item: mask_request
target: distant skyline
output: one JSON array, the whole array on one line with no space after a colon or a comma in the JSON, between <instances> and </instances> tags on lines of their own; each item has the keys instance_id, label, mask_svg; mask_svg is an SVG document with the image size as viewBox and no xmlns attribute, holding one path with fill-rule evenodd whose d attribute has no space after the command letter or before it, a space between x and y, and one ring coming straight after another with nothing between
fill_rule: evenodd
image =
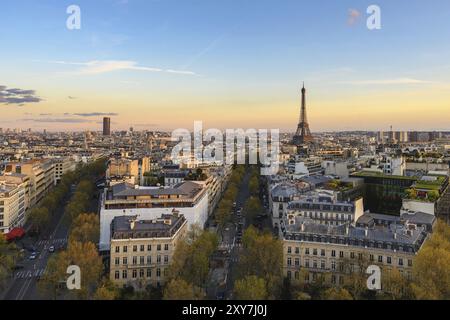
<instances>
[{"instance_id":1,"label":"distant skyline","mask_svg":"<svg viewBox=\"0 0 450 320\"><path fill-rule=\"evenodd\" d=\"M264 0L256 1L226 0L92 0L88 1L22 0L18 1L3 1L0 13L0 39L2 43L0 54L0 127L55 131L101 131L103 116L111 117L111 130L125 130L132 126L137 130L172 130L176 128L192 129L194 120L202 120L205 128L278 128L283 132L295 132L300 110L300 91L303 80L307 90L307 108L309 124L313 132L363 130L372 131L388 131L391 125L397 131L450 131L450 2L446 0L381 1L347 0L338 1ZM376 3L381 9L382 30L369 31L366 27L366 7ZM67 30L66 25L66 9L71 3L81 7L81 30Z\"/></svg>"}]
</instances>

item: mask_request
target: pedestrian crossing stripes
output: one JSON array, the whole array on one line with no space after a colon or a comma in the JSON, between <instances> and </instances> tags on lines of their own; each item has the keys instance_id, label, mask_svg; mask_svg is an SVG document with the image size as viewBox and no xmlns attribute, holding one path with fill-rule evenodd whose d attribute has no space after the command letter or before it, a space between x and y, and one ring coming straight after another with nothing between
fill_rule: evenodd
<instances>
[{"instance_id":1,"label":"pedestrian crossing stripes","mask_svg":"<svg viewBox=\"0 0 450 320\"><path fill-rule=\"evenodd\" d=\"M19 271L14 274L14 278L17 279L25 279L39 277L43 276L44 272L45 274L45 269L43 268L44 269L31 270L27 270Z\"/></svg>"},{"instance_id":2,"label":"pedestrian crossing stripes","mask_svg":"<svg viewBox=\"0 0 450 320\"><path fill-rule=\"evenodd\" d=\"M67 243L67 239L63 238L59 239L45 240L41 240L37 242L37 246L46 246L58 244L63 244Z\"/></svg>"}]
</instances>

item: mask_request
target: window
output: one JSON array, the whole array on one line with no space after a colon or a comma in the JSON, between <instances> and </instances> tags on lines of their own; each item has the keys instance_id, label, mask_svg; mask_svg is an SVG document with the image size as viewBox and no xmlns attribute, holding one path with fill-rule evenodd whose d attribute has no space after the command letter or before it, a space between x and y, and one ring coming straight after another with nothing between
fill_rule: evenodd
<instances>
[{"instance_id":1,"label":"window","mask_svg":"<svg viewBox=\"0 0 450 320\"><path fill-rule=\"evenodd\" d=\"M371 253L369 257L370 261L374 261L374 255L372 254Z\"/></svg>"},{"instance_id":2,"label":"window","mask_svg":"<svg viewBox=\"0 0 450 320\"><path fill-rule=\"evenodd\" d=\"M119 279L120 277L120 272L119 271L115 271L115 279Z\"/></svg>"},{"instance_id":3,"label":"window","mask_svg":"<svg viewBox=\"0 0 450 320\"><path fill-rule=\"evenodd\" d=\"M316 269L318 268L318 265L317 260L313 260L313 268Z\"/></svg>"},{"instance_id":4,"label":"window","mask_svg":"<svg viewBox=\"0 0 450 320\"><path fill-rule=\"evenodd\" d=\"M336 261L332 261L331 264L331 268L334 272L336 269Z\"/></svg>"},{"instance_id":5,"label":"window","mask_svg":"<svg viewBox=\"0 0 450 320\"><path fill-rule=\"evenodd\" d=\"M358 253L358 260L363 260L363 254L362 253Z\"/></svg>"},{"instance_id":6,"label":"window","mask_svg":"<svg viewBox=\"0 0 450 320\"><path fill-rule=\"evenodd\" d=\"M151 251L152 250L152 246L151 245L147 245L147 251Z\"/></svg>"},{"instance_id":7,"label":"window","mask_svg":"<svg viewBox=\"0 0 450 320\"><path fill-rule=\"evenodd\" d=\"M127 251L127 246L124 246L123 248L123 252L126 253Z\"/></svg>"},{"instance_id":8,"label":"window","mask_svg":"<svg viewBox=\"0 0 450 320\"><path fill-rule=\"evenodd\" d=\"M115 259L115 265L119 265L120 263L120 259L121 258L117 257Z\"/></svg>"},{"instance_id":9,"label":"window","mask_svg":"<svg viewBox=\"0 0 450 320\"><path fill-rule=\"evenodd\" d=\"M334 250L332 250L331 255L333 257L337 256L336 255L336 251Z\"/></svg>"},{"instance_id":10,"label":"window","mask_svg":"<svg viewBox=\"0 0 450 320\"><path fill-rule=\"evenodd\" d=\"M168 264L169 262L169 256L165 255L164 258L164 264Z\"/></svg>"},{"instance_id":11,"label":"window","mask_svg":"<svg viewBox=\"0 0 450 320\"><path fill-rule=\"evenodd\" d=\"M292 252L290 245L287 249L287 253L289 254L293 253Z\"/></svg>"},{"instance_id":12,"label":"window","mask_svg":"<svg viewBox=\"0 0 450 320\"><path fill-rule=\"evenodd\" d=\"M392 261L390 256L388 256L387 259L387 263L390 264L391 264Z\"/></svg>"},{"instance_id":13,"label":"window","mask_svg":"<svg viewBox=\"0 0 450 320\"><path fill-rule=\"evenodd\" d=\"M308 255L310 254L309 248L305 248L305 254Z\"/></svg>"},{"instance_id":14,"label":"window","mask_svg":"<svg viewBox=\"0 0 450 320\"><path fill-rule=\"evenodd\" d=\"M137 278L137 270L135 269L133 270L132 271L132 277L133 279Z\"/></svg>"},{"instance_id":15,"label":"window","mask_svg":"<svg viewBox=\"0 0 450 320\"><path fill-rule=\"evenodd\" d=\"M344 257L344 253L345 252L341 251L339 253L340 258L343 258Z\"/></svg>"},{"instance_id":16,"label":"window","mask_svg":"<svg viewBox=\"0 0 450 320\"><path fill-rule=\"evenodd\" d=\"M306 259L305 262L305 267L308 268L310 267L309 259Z\"/></svg>"},{"instance_id":17,"label":"window","mask_svg":"<svg viewBox=\"0 0 450 320\"><path fill-rule=\"evenodd\" d=\"M381 263L383 262L383 256L379 255L378 258L378 262Z\"/></svg>"},{"instance_id":18,"label":"window","mask_svg":"<svg viewBox=\"0 0 450 320\"><path fill-rule=\"evenodd\" d=\"M161 244L158 244L157 247L157 251L161 251Z\"/></svg>"},{"instance_id":19,"label":"window","mask_svg":"<svg viewBox=\"0 0 450 320\"><path fill-rule=\"evenodd\" d=\"M147 278L151 278L152 276L152 271L149 267L149 269L147 269Z\"/></svg>"},{"instance_id":20,"label":"window","mask_svg":"<svg viewBox=\"0 0 450 320\"><path fill-rule=\"evenodd\" d=\"M137 264L137 257L135 256L133 256L132 260L132 264L135 265Z\"/></svg>"},{"instance_id":21,"label":"window","mask_svg":"<svg viewBox=\"0 0 450 320\"><path fill-rule=\"evenodd\" d=\"M287 265L290 266L292 265L292 261L291 257L288 257L287 260Z\"/></svg>"},{"instance_id":22,"label":"window","mask_svg":"<svg viewBox=\"0 0 450 320\"><path fill-rule=\"evenodd\" d=\"M331 278L331 282L332 284L336 284L336 275L332 275Z\"/></svg>"},{"instance_id":23,"label":"window","mask_svg":"<svg viewBox=\"0 0 450 320\"><path fill-rule=\"evenodd\" d=\"M353 252L350 253L350 258L353 259L355 258L355 253Z\"/></svg>"},{"instance_id":24,"label":"window","mask_svg":"<svg viewBox=\"0 0 450 320\"><path fill-rule=\"evenodd\" d=\"M321 249L321 256L325 256L325 249Z\"/></svg>"},{"instance_id":25,"label":"window","mask_svg":"<svg viewBox=\"0 0 450 320\"><path fill-rule=\"evenodd\" d=\"M161 276L161 269L159 268L157 268L156 273L157 278L160 278Z\"/></svg>"},{"instance_id":26,"label":"window","mask_svg":"<svg viewBox=\"0 0 450 320\"><path fill-rule=\"evenodd\" d=\"M144 269L140 269L139 276L140 278L144 278Z\"/></svg>"},{"instance_id":27,"label":"window","mask_svg":"<svg viewBox=\"0 0 450 320\"><path fill-rule=\"evenodd\" d=\"M408 259L408 267L412 267L413 263L414 262L410 259Z\"/></svg>"},{"instance_id":28,"label":"window","mask_svg":"<svg viewBox=\"0 0 450 320\"><path fill-rule=\"evenodd\" d=\"M316 248L314 248L313 251L313 255L317 255L317 251L318 252Z\"/></svg>"},{"instance_id":29,"label":"window","mask_svg":"<svg viewBox=\"0 0 450 320\"><path fill-rule=\"evenodd\" d=\"M301 248L297 247L295 249L295 254L299 254L300 253L300 249Z\"/></svg>"},{"instance_id":30,"label":"window","mask_svg":"<svg viewBox=\"0 0 450 320\"><path fill-rule=\"evenodd\" d=\"M400 257L398 262L399 266L403 266L403 259L401 258Z\"/></svg>"},{"instance_id":31,"label":"window","mask_svg":"<svg viewBox=\"0 0 450 320\"><path fill-rule=\"evenodd\" d=\"M142 253L145 249L145 245L140 245L140 250Z\"/></svg>"},{"instance_id":32,"label":"window","mask_svg":"<svg viewBox=\"0 0 450 320\"><path fill-rule=\"evenodd\" d=\"M122 279L127 279L127 270L123 270L122 273Z\"/></svg>"},{"instance_id":33,"label":"window","mask_svg":"<svg viewBox=\"0 0 450 320\"><path fill-rule=\"evenodd\" d=\"M295 266L299 266L300 264L300 259L299 258L295 258Z\"/></svg>"},{"instance_id":34,"label":"window","mask_svg":"<svg viewBox=\"0 0 450 320\"><path fill-rule=\"evenodd\" d=\"M137 252L137 245L134 245L133 248L133 252Z\"/></svg>"},{"instance_id":35,"label":"window","mask_svg":"<svg viewBox=\"0 0 450 320\"><path fill-rule=\"evenodd\" d=\"M164 250L167 251L169 250L169 244L165 244L164 246Z\"/></svg>"},{"instance_id":36,"label":"window","mask_svg":"<svg viewBox=\"0 0 450 320\"><path fill-rule=\"evenodd\" d=\"M118 253L120 252L120 247L118 246L115 247L115 252Z\"/></svg>"},{"instance_id":37,"label":"window","mask_svg":"<svg viewBox=\"0 0 450 320\"><path fill-rule=\"evenodd\" d=\"M287 271L287 277L290 281L291 277L291 271Z\"/></svg>"},{"instance_id":38,"label":"window","mask_svg":"<svg viewBox=\"0 0 450 320\"><path fill-rule=\"evenodd\" d=\"M161 257L159 254L157 257L157 264L161 264Z\"/></svg>"},{"instance_id":39,"label":"window","mask_svg":"<svg viewBox=\"0 0 450 320\"><path fill-rule=\"evenodd\" d=\"M140 256L140 265L144 265L145 257L144 256Z\"/></svg>"},{"instance_id":40,"label":"window","mask_svg":"<svg viewBox=\"0 0 450 320\"><path fill-rule=\"evenodd\" d=\"M321 262L321 269L325 269L325 262L323 259Z\"/></svg>"},{"instance_id":41,"label":"window","mask_svg":"<svg viewBox=\"0 0 450 320\"><path fill-rule=\"evenodd\" d=\"M123 257L123 265L127 265L127 257Z\"/></svg>"},{"instance_id":42,"label":"window","mask_svg":"<svg viewBox=\"0 0 450 320\"><path fill-rule=\"evenodd\" d=\"M150 265L152 260L151 257L152 256L147 256L147 265Z\"/></svg>"}]
</instances>

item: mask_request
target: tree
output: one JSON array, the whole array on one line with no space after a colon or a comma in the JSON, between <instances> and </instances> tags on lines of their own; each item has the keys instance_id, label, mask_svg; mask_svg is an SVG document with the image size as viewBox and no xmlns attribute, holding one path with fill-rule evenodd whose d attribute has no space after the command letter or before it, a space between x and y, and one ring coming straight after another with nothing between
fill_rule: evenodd
<instances>
[{"instance_id":1,"label":"tree","mask_svg":"<svg viewBox=\"0 0 450 320\"><path fill-rule=\"evenodd\" d=\"M74 265L79 266L81 271L81 290L76 291L78 298L83 299L91 298L100 281L101 276L103 269L102 261L98 254L96 246L90 242L83 243L71 240L69 243L67 250L59 253L50 259L46 272L40 283L41 288L45 291L49 291L53 293L53 297L56 298L58 293L58 288L61 283L64 282L67 276L66 271L69 266Z\"/></svg>"},{"instance_id":2,"label":"tree","mask_svg":"<svg viewBox=\"0 0 450 320\"><path fill-rule=\"evenodd\" d=\"M259 185L259 180L257 176L252 176L249 182L249 187L250 193L254 196L258 195L259 193L260 186Z\"/></svg>"},{"instance_id":3,"label":"tree","mask_svg":"<svg viewBox=\"0 0 450 320\"><path fill-rule=\"evenodd\" d=\"M118 298L119 296L119 291L109 279L104 279L101 284L96 290L93 296L94 301L95 300L114 300Z\"/></svg>"},{"instance_id":4,"label":"tree","mask_svg":"<svg viewBox=\"0 0 450 320\"><path fill-rule=\"evenodd\" d=\"M243 244L243 248L238 266L239 276L240 279L253 275L265 280L266 287L269 297L276 298L280 293L282 286L282 265L283 253L281 241L273 238L272 234L268 233L258 233L255 228L251 226L244 233L242 242Z\"/></svg>"},{"instance_id":5,"label":"tree","mask_svg":"<svg viewBox=\"0 0 450 320\"><path fill-rule=\"evenodd\" d=\"M346 289L342 288L337 288L333 287L328 289L324 291L323 295L323 299L326 300L353 300L352 296Z\"/></svg>"},{"instance_id":6,"label":"tree","mask_svg":"<svg viewBox=\"0 0 450 320\"><path fill-rule=\"evenodd\" d=\"M99 239L99 234L100 226L99 219L97 215L92 213L92 214L83 213L77 216L73 222L71 228L70 239L76 241L83 242L87 242L98 243Z\"/></svg>"},{"instance_id":7,"label":"tree","mask_svg":"<svg viewBox=\"0 0 450 320\"><path fill-rule=\"evenodd\" d=\"M44 207L35 207L30 211L29 216L28 218L30 222L34 227L38 233L42 231L48 224L50 220L50 217L48 209Z\"/></svg>"},{"instance_id":8,"label":"tree","mask_svg":"<svg viewBox=\"0 0 450 320\"><path fill-rule=\"evenodd\" d=\"M382 290L384 295L389 298L393 300L397 300L401 299L410 298L410 285L405 277L401 274L397 268L390 270L385 270L382 274Z\"/></svg>"},{"instance_id":9,"label":"tree","mask_svg":"<svg viewBox=\"0 0 450 320\"><path fill-rule=\"evenodd\" d=\"M184 280L179 278L176 278L171 280L167 283L163 293L163 300L200 300L202 297L202 293L200 288L196 287Z\"/></svg>"},{"instance_id":10,"label":"tree","mask_svg":"<svg viewBox=\"0 0 450 320\"><path fill-rule=\"evenodd\" d=\"M252 275L253 276L247 276L240 280L236 280L234 286L235 299L240 300L263 300L267 299L268 295L265 280L256 276Z\"/></svg>"},{"instance_id":11,"label":"tree","mask_svg":"<svg viewBox=\"0 0 450 320\"><path fill-rule=\"evenodd\" d=\"M414 296L418 299L423 300L450 299L450 227L443 221L439 220L436 225L432 237L427 241L414 259L413 272L413 281L411 286Z\"/></svg>"},{"instance_id":12,"label":"tree","mask_svg":"<svg viewBox=\"0 0 450 320\"><path fill-rule=\"evenodd\" d=\"M19 252L15 244L11 244L7 242L3 234L0 234L0 288L2 288L5 280L9 277L15 264L16 260L19 256Z\"/></svg>"},{"instance_id":13,"label":"tree","mask_svg":"<svg viewBox=\"0 0 450 320\"><path fill-rule=\"evenodd\" d=\"M263 210L260 200L256 197L250 197L247 201L244 206L244 212L246 216L246 218L253 222L258 214L260 214Z\"/></svg>"},{"instance_id":14,"label":"tree","mask_svg":"<svg viewBox=\"0 0 450 320\"><path fill-rule=\"evenodd\" d=\"M207 231L199 230L196 228L190 231L186 240L177 244L170 268L169 269L169 280L179 278L197 287L201 288L205 287L209 271L209 258L217 248L218 242L217 235Z\"/></svg>"}]
</instances>

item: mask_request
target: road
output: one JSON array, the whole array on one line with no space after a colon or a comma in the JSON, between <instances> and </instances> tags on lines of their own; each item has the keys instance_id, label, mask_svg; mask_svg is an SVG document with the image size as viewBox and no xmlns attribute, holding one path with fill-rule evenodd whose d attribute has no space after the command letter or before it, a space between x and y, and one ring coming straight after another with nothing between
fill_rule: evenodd
<instances>
[{"instance_id":1,"label":"road","mask_svg":"<svg viewBox=\"0 0 450 320\"><path fill-rule=\"evenodd\" d=\"M9 285L9 288L2 299L6 300L29 300L44 299L37 289L37 283L39 278L43 275L49 259L52 253L48 250L51 245L57 249L66 245L69 231L69 225L64 219L64 208L72 195L71 193L63 205L59 206L49 225L48 230L43 231L38 239L26 236L25 238L17 242L18 246L26 248L22 260L18 263L24 266L22 269L15 271ZM35 260L28 259L31 253L30 247L34 247L38 253Z\"/></svg>"}]
</instances>

